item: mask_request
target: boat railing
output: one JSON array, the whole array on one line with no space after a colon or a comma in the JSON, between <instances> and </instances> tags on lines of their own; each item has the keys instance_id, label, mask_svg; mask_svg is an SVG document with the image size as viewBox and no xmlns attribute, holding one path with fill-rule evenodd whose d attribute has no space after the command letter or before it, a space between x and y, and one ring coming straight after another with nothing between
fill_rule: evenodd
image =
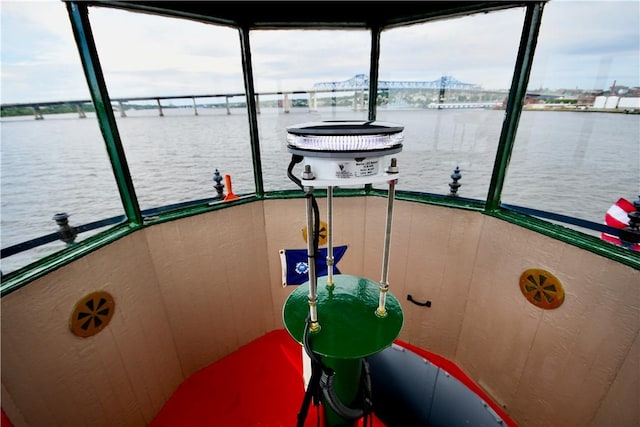
<instances>
[{"instance_id":1,"label":"boat railing","mask_svg":"<svg viewBox=\"0 0 640 427\"><path fill-rule=\"evenodd\" d=\"M54 242L59 240L69 245L74 244L78 234L110 226L127 223L127 219L125 215L119 215L84 224L77 226L72 226L68 221L69 214L65 212L63 213L56 213L52 218L59 226L58 230L54 232L16 244L1 249L0 254L1 259ZM167 205L159 207L142 210L142 216L145 223L155 222L161 219L161 215L171 212L178 212L200 206L208 207L220 202L224 202L224 196L215 196L217 197L189 201Z\"/></svg>"},{"instance_id":2,"label":"boat railing","mask_svg":"<svg viewBox=\"0 0 640 427\"><path fill-rule=\"evenodd\" d=\"M57 213L52 217L59 227L57 231L3 248L0 253L2 259L60 240L70 246L75 244L77 235L86 232L110 226L124 224L128 221L125 215L119 215L76 226L69 224L67 213ZM502 203L501 207L508 211L561 224L573 225L585 229L614 236L623 242L622 246L630 246L634 242L624 242L628 236L629 230L622 229L603 224L566 215L526 207ZM149 224L161 221L165 215L183 216L185 211L192 213L193 209L212 210L214 206L221 207L225 203L225 194L220 192L215 197L172 204L141 211L144 223ZM473 205L482 206L483 201L474 199L462 198L453 192L446 196L441 195L398 190L396 194L397 198L402 199L430 198L432 202L439 199L440 203L448 199L452 204L466 203ZM239 200L249 201L255 199L251 194L241 195ZM640 231L635 223L635 227L627 227L640 238ZM286 192L274 192L274 194L284 195Z\"/></svg>"}]
</instances>

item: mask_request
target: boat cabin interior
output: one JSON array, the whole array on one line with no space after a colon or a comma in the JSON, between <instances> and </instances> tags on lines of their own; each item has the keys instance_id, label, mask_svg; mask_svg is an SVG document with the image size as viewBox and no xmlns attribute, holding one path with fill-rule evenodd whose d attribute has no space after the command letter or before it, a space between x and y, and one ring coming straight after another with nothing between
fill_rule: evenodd
<instances>
[{"instance_id":1,"label":"boat cabin interior","mask_svg":"<svg viewBox=\"0 0 640 427\"><path fill-rule=\"evenodd\" d=\"M588 233L578 228L587 222L503 203L501 197L521 115L547 1L379 1L365 2L64 1L97 122L122 204L122 215L96 232L2 275L1 291L2 375L2 427L210 426L351 425L362 422L379 426L474 425L470 413L484 413L490 421L475 425L632 427L640 425L640 252L604 241L597 228ZM367 93L380 93L381 39L387 30L516 9L522 12L509 89L499 110L501 120L484 198L458 196L455 175L446 194L402 188L403 163L393 158L415 133L401 121L380 120L379 103L366 102L359 120L331 122L333 127L281 125L276 153L282 157L280 173L265 156L258 68L254 68L251 33L263 30L360 30L368 32ZM92 28L92 13L100 9L224 27L238 32L242 73L245 133L234 150L247 149L248 180L224 181L224 196L142 207L123 147L126 131L110 90ZM355 134L393 141L381 148L314 151L302 143ZM306 281L295 283L286 276L288 255L302 249ZM359 167L363 177L345 183L321 169L336 164ZM349 417L364 388L374 393L364 400L369 406ZM220 127L212 131L233 140L232 129ZM466 394L473 395L474 410L465 410ZM268 174L281 177L281 185L265 181ZM637 238L637 225L620 238Z\"/></svg>"}]
</instances>

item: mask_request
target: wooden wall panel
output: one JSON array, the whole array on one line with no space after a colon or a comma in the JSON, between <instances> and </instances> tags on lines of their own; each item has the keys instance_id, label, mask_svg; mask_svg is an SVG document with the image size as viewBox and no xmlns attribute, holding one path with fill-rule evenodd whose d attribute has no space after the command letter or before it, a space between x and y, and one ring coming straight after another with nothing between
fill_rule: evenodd
<instances>
[{"instance_id":1,"label":"wooden wall panel","mask_svg":"<svg viewBox=\"0 0 640 427\"><path fill-rule=\"evenodd\" d=\"M366 199L366 209L364 215L361 214L361 220L363 220L365 225L363 232L364 242L363 255L364 257L361 275L375 281L381 280L381 269L383 256L387 206L388 198L378 197L371 197ZM390 280L401 277L401 273L396 270L390 269ZM400 214L394 209L394 220L393 224L397 224L397 219ZM398 240L394 239L392 234L391 245L398 245Z\"/></svg>"},{"instance_id":2,"label":"wooden wall panel","mask_svg":"<svg viewBox=\"0 0 640 427\"><path fill-rule=\"evenodd\" d=\"M2 298L2 373L3 397L9 396L16 406L8 405L7 414L17 426L58 426L81 425L92 426L115 425L142 426L149 422L171 394L182 378L174 344L158 289L156 277L143 234L137 233L126 237L46 276ZM78 300L97 289L109 292L115 299L115 313L109 325L95 336L81 339L69 331L69 319Z\"/></svg>"},{"instance_id":3,"label":"wooden wall panel","mask_svg":"<svg viewBox=\"0 0 640 427\"><path fill-rule=\"evenodd\" d=\"M464 211L452 211L446 208L413 204L407 204L406 208L411 212L410 223L407 228L410 245L406 262L405 293L422 302L431 301L431 307L420 307L408 301L404 301L406 324L402 337L411 343L451 359L455 357L467 305L475 303L467 298L470 288L473 284L473 270L483 216L476 213Z\"/></svg>"},{"instance_id":4,"label":"wooden wall panel","mask_svg":"<svg viewBox=\"0 0 640 427\"><path fill-rule=\"evenodd\" d=\"M149 422L185 377L270 330L282 327L281 308L294 287L282 288L279 249L307 248L300 233L306 222L304 198L251 203L148 227L86 256L2 298L2 406L16 426L116 425L143 426ZM639 420L639 395L640 272L571 246L479 213L395 200L389 278L391 292L400 300L406 320L400 338L453 360L493 396L523 427L545 425L629 425ZM344 273L380 280L387 200L382 197L335 198L334 203L334 245L350 245L339 266ZM79 338L69 332L68 321L77 300L98 289L113 294L117 312L106 329L92 338ZM517 284L521 273L531 267L545 268L561 279L567 293L565 303L555 310L541 310L525 300ZM405 300L408 293L420 300L432 300L431 308L417 307ZM326 199L318 198L322 219L326 222Z\"/></svg>"},{"instance_id":5,"label":"wooden wall panel","mask_svg":"<svg viewBox=\"0 0 640 427\"><path fill-rule=\"evenodd\" d=\"M633 345L626 356L623 364L618 371L613 382L610 387L607 394L598 407L595 417L589 423L590 426L597 427L620 426L631 426L638 425L638 420L640 420L640 407L639 403L640 391L640 335L636 335ZM640 322L640 314L636 314L635 322Z\"/></svg>"},{"instance_id":6,"label":"wooden wall panel","mask_svg":"<svg viewBox=\"0 0 640 427\"><path fill-rule=\"evenodd\" d=\"M616 377L619 367L623 364L640 329L638 318L640 272L579 249L492 218L485 218L456 360L482 385L523 425L588 425ZM554 310L544 310L531 305L521 294L518 283L521 273L528 268L543 268L555 275L562 283L566 292L565 303Z\"/></svg>"},{"instance_id":7,"label":"wooden wall panel","mask_svg":"<svg viewBox=\"0 0 640 427\"><path fill-rule=\"evenodd\" d=\"M367 199L360 197L351 197L347 198L334 198L334 214L333 223L334 231L333 236L334 242L334 246L344 245L348 245L348 249L338 267L343 274L347 274L362 275L363 268L365 261L365 253L363 250L366 240L366 224L365 220L368 216L369 210ZM371 278L375 280L379 279L379 275ZM326 205L326 198L321 201Z\"/></svg>"},{"instance_id":8,"label":"wooden wall panel","mask_svg":"<svg viewBox=\"0 0 640 427\"><path fill-rule=\"evenodd\" d=\"M145 230L155 268L185 377L215 361L273 328L272 306L263 302L271 300L268 264L265 254L266 248L262 203L254 203L182 219Z\"/></svg>"},{"instance_id":9,"label":"wooden wall panel","mask_svg":"<svg viewBox=\"0 0 640 427\"><path fill-rule=\"evenodd\" d=\"M264 202L264 219L267 238L266 243L266 256L269 268L269 280L271 292L271 302L273 309L273 317L271 323L274 328L284 328L282 316L282 308L289 294L294 290L295 286L282 287L282 271L279 252L282 249L306 249L306 244L303 239L302 230L306 225L306 211L304 199L292 199L290 200L268 200Z\"/></svg>"}]
</instances>

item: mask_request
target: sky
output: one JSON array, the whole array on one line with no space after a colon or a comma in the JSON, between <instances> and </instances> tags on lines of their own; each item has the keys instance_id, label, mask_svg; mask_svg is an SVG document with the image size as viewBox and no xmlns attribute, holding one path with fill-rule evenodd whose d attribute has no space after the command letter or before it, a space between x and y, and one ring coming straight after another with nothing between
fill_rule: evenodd
<instances>
[{"instance_id":1,"label":"sky","mask_svg":"<svg viewBox=\"0 0 640 427\"><path fill-rule=\"evenodd\" d=\"M239 35L231 28L91 7L90 18L110 97L193 95L243 92ZM611 0L552 0L545 6L541 31L529 85L529 89L608 89L611 85L640 86L640 0L615 1ZM449 74L462 82L478 84L488 89L506 89L510 85L524 14L522 8L491 14L478 15L384 32L381 37L380 80L431 81ZM80 63L64 3L57 0L25 1L0 0L1 30L0 37L1 59L0 102L8 103L89 99L89 94ZM262 92L312 89L313 83L348 80L355 75L368 72L369 34L365 31L259 31L250 36L256 91Z\"/></svg>"}]
</instances>

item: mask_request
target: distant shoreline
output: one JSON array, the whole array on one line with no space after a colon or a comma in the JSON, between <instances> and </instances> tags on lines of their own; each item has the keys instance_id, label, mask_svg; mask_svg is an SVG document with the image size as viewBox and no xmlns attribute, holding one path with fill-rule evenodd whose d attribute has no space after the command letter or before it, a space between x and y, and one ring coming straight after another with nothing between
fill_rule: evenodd
<instances>
[{"instance_id":1,"label":"distant shoreline","mask_svg":"<svg viewBox=\"0 0 640 427\"><path fill-rule=\"evenodd\" d=\"M584 112L607 113L630 114L640 114L640 109L630 108L619 109L607 108L597 108L589 106L572 105L532 104L528 104L523 107L523 111L552 111L575 112Z\"/></svg>"},{"instance_id":2,"label":"distant shoreline","mask_svg":"<svg viewBox=\"0 0 640 427\"><path fill-rule=\"evenodd\" d=\"M562 104L525 104L522 111L533 111L546 112L544 111L565 112L607 113L624 114L640 114L640 109L634 108L598 108L586 105ZM491 109L496 110L505 110L504 107L498 106L493 108L489 107L456 107L450 106L446 108L429 107L423 108L415 107L409 109L416 110L452 110L454 111L467 110ZM43 116L52 116L72 113L77 114L77 110L68 108L56 106L41 110ZM8 110L2 110L1 118L6 119L14 117L23 117L34 116L34 112L23 109L20 111L12 111ZM192 107L186 106L162 106L163 109L187 109ZM154 106L145 106L145 108L131 108L131 110L136 110L140 109L147 110L154 110L158 108ZM85 113L96 113L92 105L86 107ZM244 106L234 106L231 108L247 108ZM404 110L407 108L397 108L397 110ZM206 109L205 105L198 107ZM297 107L300 108L309 108L307 107Z\"/></svg>"}]
</instances>

